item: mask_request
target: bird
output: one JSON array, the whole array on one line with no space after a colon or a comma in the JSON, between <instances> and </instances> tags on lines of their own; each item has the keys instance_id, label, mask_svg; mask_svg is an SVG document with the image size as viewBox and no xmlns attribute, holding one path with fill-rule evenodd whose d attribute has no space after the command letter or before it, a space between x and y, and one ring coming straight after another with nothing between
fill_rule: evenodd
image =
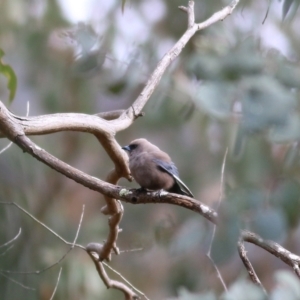
<instances>
[{"instance_id":1,"label":"bird","mask_svg":"<svg viewBox=\"0 0 300 300\"><path fill-rule=\"evenodd\" d=\"M185 195L194 198L192 193L179 177L178 169L172 161L169 155L161 150L156 146L148 141L147 139L141 138L133 140L129 145L128 145L121 148L129 153L129 167L131 174L135 180L141 187L143 189L153 190L154 191L163 189L169 192Z\"/></svg>"}]
</instances>

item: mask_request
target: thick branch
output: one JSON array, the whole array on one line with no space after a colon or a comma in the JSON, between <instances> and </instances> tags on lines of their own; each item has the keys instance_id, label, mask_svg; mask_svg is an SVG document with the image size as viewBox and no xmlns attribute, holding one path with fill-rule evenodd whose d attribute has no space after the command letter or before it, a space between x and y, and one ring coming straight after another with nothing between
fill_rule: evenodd
<instances>
[{"instance_id":1,"label":"thick branch","mask_svg":"<svg viewBox=\"0 0 300 300\"><path fill-rule=\"evenodd\" d=\"M107 240L98 249L99 261L89 252L95 264L99 274L108 288L112 287L122 290L128 299L135 299L136 295L126 286L118 282L112 281L107 277L101 261L105 259L110 260L111 251L119 253L116 243L119 231L119 226L123 213L123 206L117 199L133 204L148 203L167 203L177 205L199 213L213 223L217 223L217 212L196 200L185 196L163 192L143 193L134 190L130 190L115 185L122 176L131 179L127 161L127 155L121 149L114 137L115 133L129 127L137 117L141 116L142 110L160 81L162 76L171 62L177 58L187 43L196 32L207 27L231 14L239 0L234 0L231 4L202 23L195 23L194 6L194 1L189 1L188 7L179 7L188 14L188 28L171 50L161 59L139 96L134 102L132 106L125 111L115 111L93 115L70 113L49 115L33 117L19 117L10 113L0 101L0 138L5 136L18 145L21 149L52 168L73 180L91 189L99 192L105 196L106 206L101 210L105 214L110 215L109 222L110 231ZM80 131L94 134L115 164L115 169L107 176L107 182L98 179L76 169L61 161L36 145L26 136L47 134L62 131Z\"/></svg>"},{"instance_id":2,"label":"thick branch","mask_svg":"<svg viewBox=\"0 0 300 300\"><path fill-rule=\"evenodd\" d=\"M188 28L186 31L174 46L164 56L160 61L150 77L144 88L138 97L130 108L123 115L124 118L131 113L135 115L139 115L155 89L159 83L162 76L169 65L173 61L177 58L191 38L198 31L208 27L213 24L224 19L231 14L239 2L239 0L234 0L227 6L220 11L214 14L209 18L205 21L201 23L194 23L194 1L189 1L188 7L178 7L188 13ZM124 129L124 127L115 125L117 131ZM124 125L124 123L119 125Z\"/></svg>"},{"instance_id":3,"label":"thick branch","mask_svg":"<svg viewBox=\"0 0 300 300\"><path fill-rule=\"evenodd\" d=\"M106 272L104 267L97 257L95 257L92 251L87 251L87 252L93 261L100 277L108 289L111 288L117 289L123 292L126 300L135 300L139 299L138 295L131 289L126 285L121 282L114 280L110 279Z\"/></svg>"},{"instance_id":4,"label":"thick branch","mask_svg":"<svg viewBox=\"0 0 300 300\"><path fill-rule=\"evenodd\" d=\"M168 193L144 193L142 194L136 191L129 191L125 188L113 185L89 175L65 163L47 152L35 144L24 134L22 126L17 123L14 123L14 119L9 118L7 120L6 107L4 111L0 105L0 127L5 136L18 145L21 149L60 173L77 182L108 197L122 200L122 201L134 204L145 203L168 203L184 207L188 209L199 213L212 222L217 223L217 213L197 200L185 196Z\"/></svg>"},{"instance_id":5,"label":"thick branch","mask_svg":"<svg viewBox=\"0 0 300 300\"><path fill-rule=\"evenodd\" d=\"M280 245L274 242L269 240L265 240L258 235L254 233L247 231L242 231L238 244L238 248L240 256L241 257L250 276L250 277L254 283L261 285L260 281L257 276L249 260L246 255L245 247L244 246L244 242L252 243L265 250L272 254L280 259L288 265L292 267L297 276L300 278L299 270L300 260L299 256L292 253L284 248Z\"/></svg>"},{"instance_id":6,"label":"thick branch","mask_svg":"<svg viewBox=\"0 0 300 300\"><path fill-rule=\"evenodd\" d=\"M107 121L95 115L90 115L73 113L55 114L32 117L20 117L13 114L6 108L4 104L0 100L0 106L1 118L6 120L7 123L13 124L12 127L18 128L18 135L40 135L64 131L78 131L91 133L95 135L98 140L102 143L102 145L112 160L119 175L119 177L124 177L131 181L130 173L127 162L128 158L115 139L114 136L116 132L110 122L112 121ZM0 125L0 137L7 136ZM121 110L116 112L112 112L112 114L120 114ZM108 112L105 117L111 117Z\"/></svg>"}]
</instances>

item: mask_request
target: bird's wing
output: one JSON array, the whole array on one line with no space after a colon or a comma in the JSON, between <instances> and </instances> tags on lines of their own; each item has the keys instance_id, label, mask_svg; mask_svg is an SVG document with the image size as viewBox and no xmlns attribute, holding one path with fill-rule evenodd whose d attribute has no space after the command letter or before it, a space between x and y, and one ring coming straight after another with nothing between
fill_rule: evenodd
<instances>
[{"instance_id":1,"label":"bird's wing","mask_svg":"<svg viewBox=\"0 0 300 300\"><path fill-rule=\"evenodd\" d=\"M192 193L189 189L183 182L179 177L179 173L177 168L173 162L169 163L170 162L165 162L159 159L153 159L153 161L157 164L160 169L166 172L172 176L182 192L187 195L194 198L194 197Z\"/></svg>"}]
</instances>

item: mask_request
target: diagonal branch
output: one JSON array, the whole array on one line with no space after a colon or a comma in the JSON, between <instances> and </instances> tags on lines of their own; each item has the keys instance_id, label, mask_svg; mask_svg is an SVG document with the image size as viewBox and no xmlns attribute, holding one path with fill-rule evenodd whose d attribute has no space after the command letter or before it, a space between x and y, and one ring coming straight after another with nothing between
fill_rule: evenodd
<instances>
[{"instance_id":1,"label":"diagonal branch","mask_svg":"<svg viewBox=\"0 0 300 300\"><path fill-rule=\"evenodd\" d=\"M265 250L271 254L277 257L285 263L291 267L292 267L296 275L300 278L299 265L300 267L300 256L294 254L289 251L278 244L274 242L269 240L265 240L258 235L252 232L247 231L243 231L239 239L238 246L238 250L241 258L249 274L252 281L256 284L260 285L264 289L251 263L247 257L245 249L244 242L248 242L254 244L259 247Z\"/></svg>"},{"instance_id":2,"label":"diagonal branch","mask_svg":"<svg viewBox=\"0 0 300 300\"><path fill-rule=\"evenodd\" d=\"M5 111L0 106L0 127L7 137L20 147L24 151L55 170L82 185L98 192L108 197L122 200L122 201L134 204L147 203L168 203L180 206L199 213L213 223L217 223L217 214L214 210L194 199L186 196L175 194L154 192L140 193L137 191L129 191L128 189L117 186L101 180L87 174L63 162L35 144L26 136L25 136L21 126L10 119L6 119Z\"/></svg>"},{"instance_id":3,"label":"diagonal branch","mask_svg":"<svg viewBox=\"0 0 300 300\"><path fill-rule=\"evenodd\" d=\"M0 244L0 248L5 247L12 243L13 241L17 240L20 235L22 231L21 227L20 229L19 227L19 231L16 236L7 242L1 245Z\"/></svg>"},{"instance_id":4,"label":"diagonal branch","mask_svg":"<svg viewBox=\"0 0 300 300\"><path fill-rule=\"evenodd\" d=\"M138 116L146 104L159 83L162 76L170 64L179 56L183 49L196 32L208 27L213 24L224 19L231 14L239 2L239 0L233 0L230 4L218 12L214 14L209 18L205 21L201 23L195 23L194 10L194 1L189 1L188 7L181 6L178 8L188 13L188 28L185 32L177 42L164 56L160 61L155 69L151 75L145 86L138 97L133 104L121 117L126 118L126 114L128 116ZM121 126L116 125L114 127L117 131L122 130L128 127L121 127L125 124L118 124Z\"/></svg>"},{"instance_id":5,"label":"diagonal branch","mask_svg":"<svg viewBox=\"0 0 300 300\"><path fill-rule=\"evenodd\" d=\"M134 190L129 190L116 185L121 176L131 180L127 155L121 149L115 138L116 133L129 127L135 119L142 115L142 110L155 90L168 66L175 60L195 33L225 18L232 12L240 0L233 0L230 5L221 10L202 23L195 23L194 6L194 1L189 1L188 7L179 7L188 15L188 28L179 40L162 58L153 72L140 94L130 107L124 111L116 111L94 115L79 114L73 113L48 115L33 117L19 117L10 113L0 101L0 137L6 137L18 145L21 149L55 170L80 184L104 195L107 205L101 209L103 213L109 215L109 235L103 245L95 244L100 261L95 262L95 257L91 256L96 265L98 272L103 267L101 261L110 259L111 252L119 253L116 242L120 230L119 226L123 213L123 207L117 199L134 204L147 203L170 203L197 212L213 223L217 223L218 215L214 210L194 199L181 195L166 193L141 193ZM61 131L79 131L94 134L116 166L107 176L106 182L91 176L63 162L42 149L30 140L27 136L53 133ZM127 299L132 299L136 296L124 287L122 287ZM109 287L115 284L107 281L104 275L103 280Z\"/></svg>"},{"instance_id":6,"label":"diagonal branch","mask_svg":"<svg viewBox=\"0 0 300 300\"><path fill-rule=\"evenodd\" d=\"M89 256L90 256L94 263L98 273L100 277L108 289L111 288L117 289L123 292L126 300L135 300L139 299L139 297L133 290L123 283L115 280L110 279L106 272L102 262L99 261L98 257L97 257L90 251L88 251Z\"/></svg>"}]
</instances>

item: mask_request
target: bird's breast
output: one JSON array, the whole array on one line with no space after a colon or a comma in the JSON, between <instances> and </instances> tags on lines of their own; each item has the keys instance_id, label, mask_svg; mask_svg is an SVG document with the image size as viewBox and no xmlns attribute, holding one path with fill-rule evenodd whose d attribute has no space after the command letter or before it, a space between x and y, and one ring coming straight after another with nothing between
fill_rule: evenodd
<instances>
[{"instance_id":1,"label":"bird's breast","mask_svg":"<svg viewBox=\"0 0 300 300\"><path fill-rule=\"evenodd\" d=\"M153 162L153 158L149 155L140 155L129 159L129 164L130 170L132 175L136 181L141 187L152 190L156 190L163 189L167 190L171 188L174 184L174 180L172 176L167 173L160 170L155 162Z\"/></svg>"}]
</instances>

